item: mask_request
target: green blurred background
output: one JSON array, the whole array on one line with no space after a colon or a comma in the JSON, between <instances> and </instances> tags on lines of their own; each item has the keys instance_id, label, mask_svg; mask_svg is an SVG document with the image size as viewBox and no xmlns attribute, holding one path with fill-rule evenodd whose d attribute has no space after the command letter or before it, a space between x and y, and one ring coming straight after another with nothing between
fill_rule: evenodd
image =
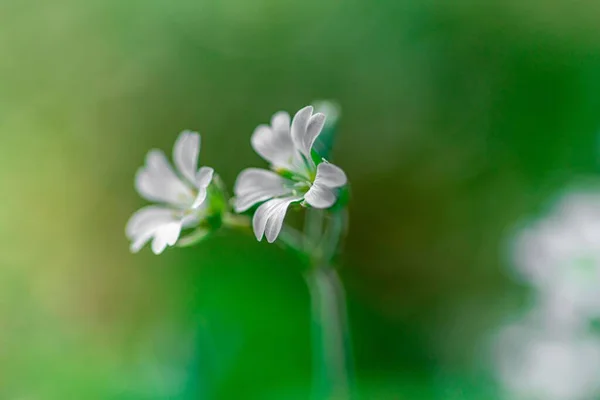
<instances>
[{"instance_id":1,"label":"green blurred background","mask_svg":"<svg viewBox=\"0 0 600 400\"><path fill-rule=\"evenodd\" d=\"M311 383L309 298L296 258L280 248L241 234L221 234L194 248L170 249L158 258L147 250L131 256L123 228L130 215L145 203L134 193L133 176L149 149L156 147L168 152L181 129L195 129L203 134L202 164L213 166L230 186L242 167L265 165L248 144L253 129L281 108L293 112L316 99L335 98L344 108L334 158L351 179L350 231L340 269L348 294L359 390L364 399L497 399L499 390L490 369L485 337L505 318L523 305L529 292L511 280L504 251L507 236L523 217L538 211L555 192L577 180L593 180L598 168L597 133L600 126L600 5L597 1L537 0L474 2L362 0L88 0L0 0L0 400L80 399L307 399Z\"/></svg>"}]
</instances>

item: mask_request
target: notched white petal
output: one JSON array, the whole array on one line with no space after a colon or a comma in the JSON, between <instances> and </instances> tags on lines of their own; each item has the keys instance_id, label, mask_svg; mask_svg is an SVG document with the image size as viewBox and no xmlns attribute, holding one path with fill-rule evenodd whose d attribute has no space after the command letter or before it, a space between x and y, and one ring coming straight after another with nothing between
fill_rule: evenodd
<instances>
[{"instance_id":1,"label":"notched white petal","mask_svg":"<svg viewBox=\"0 0 600 400\"><path fill-rule=\"evenodd\" d=\"M130 246L130 252L135 253L139 252L148 241L152 238L153 232L148 232L143 235L134 238Z\"/></svg>"},{"instance_id":2,"label":"notched white petal","mask_svg":"<svg viewBox=\"0 0 600 400\"><path fill-rule=\"evenodd\" d=\"M254 150L264 159L268 161L271 156L271 144L273 136L273 132L269 126L263 124L256 127L251 137L251 145Z\"/></svg>"},{"instance_id":3,"label":"notched white petal","mask_svg":"<svg viewBox=\"0 0 600 400\"><path fill-rule=\"evenodd\" d=\"M347 183L347 177L343 170L335 165L325 161L318 165L317 170L315 181L315 185L320 185L331 188L335 188L343 186Z\"/></svg>"},{"instance_id":4,"label":"notched white petal","mask_svg":"<svg viewBox=\"0 0 600 400\"><path fill-rule=\"evenodd\" d=\"M312 115L313 110L313 106L307 106L296 113L292 122L291 134L294 145L306 158L312 164L311 150L316 139L320 133L324 125L326 119L324 114L319 113Z\"/></svg>"},{"instance_id":5,"label":"notched white petal","mask_svg":"<svg viewBox=\"0 0 600 400\"><path fill-rule=\"evenodd\" d=\"M323 127L325 123L326 118L324 114L320 113L315 113L310 119L307 127L307 131L304 140L304 145L306 148L307 153L307 157L310 157L311 150L313 146L315 141L321 132Z\"/></svg>"},{"instance_id":6,"label":"notched white petal","mask_svg":"<svg viewBox=\"0 0 600 400\"><path fill-rule=\"evenodd\" d=\"M188 205L193 201L193 195L190 189L175 173L168 162L163 152L159 150L151 150L146 157L146 165L138 170L135 179L135 185L136 189L141 196L150 201L169 203L180 207Z\"/></svg>"},{"instance_id":7,"label":"notched white petal","mask_svg":"<svg viewBox=\"0 0 600 400\"><path fill-rule=\"evenodd\" d=\"M286 198L278 198L269 200L260 206L255 213L253 219L253 230L258 241L262 240L263 236L266 236L268 242L271 243L275 241L281 230L285 215L290 204L301 200L301 197L288 197Z\"/></svg>"},{"instance_id":8,"label":"notched white petal","mask_svg":"<svg viewBox=\"0 0 600 400\"><path fill-rule=\"evenodd\" d=\"M275 197L291 193L292 189L288 187L289 181L272 171L255 168L250 168L243 170L238 176L234 188L234 192L236 196L234 200L234 207L237 212L244 212L255 204L269 199Z\"/></svg>"},{"instance_id":9,"label":"notched white petal","mask_svg":"<svg viewBox=\"0 0 600 400\"><path fill-rule=\"evenodd\" d=\"M176 141L173 150L173 155L174 163L178 170L190 183L194 182L198 164L198 160L200 149L201 138L197 132L187 131L181 132Z\"/></svg>"},{"instance_id":10,"label":"notched white petal","mask_svg":"<svg viewBox=\"0 0 600 400\"><path fill-rule=\"evenodd\" d=\"M272 199L268 201L259 206L254 215L252 223L255 236L258 241L263 240L264 232L271 210L277 206L281 201L281 199Z\"/></svg>"},{"instance_id":11,"label":"notched white petal","mask_svg":"<svg viewBox=\"0 0 600 400\"><path fill-rule=\"evenodd\" d=\"M242 195L254 192L258 189L280 187L285 184L286 180L274 172L269 170L258 168L246 168L238 176L234 185L234 193L237 195Z\"/></svg>"},{"instance_id":12,"label":"notched white petal","mask_svg":"<svg viewBox=\"0 0 600 400\"><path fill-rule=\"evenodd\" d=\"M200 169L197 173L194 181L197 187L200 188L204 188L208 187L212 180L214 175L214 169L210 167L204 166L200 168Z\"/></svg>"},{"instance_id":13,"label":"notched white petal","mask_svg":"<svg viewBox=\"0 0 600 400\"><path fill-rule=\"evenodd\" d=\"M265 228L265 236L269 243L273 243L277 238L282 228L283 222L289 206L292 202L296 202L301 200L301 198L292 198L286 200L282 202L272 211Z\"/></svg>"},{"instance_id":14,"label":"notched white petal","mask_svg":"<svg viewBox=\"0 0 600 400\"><path fill-rule=\"evenodd\" d=\"M126 236L131 239L135 236L141 235L156 228L156 227L173 221L173 211L170 209L158 206L147 206L135 212L130 218L126 226Z\"/></svg>"},{"instance_id":15,"label":"notched white petal","mask_svg":"<svg viewBox=\"0 0 600 400\"><path fill-rule=\"evenodd\" d=\"M291 194L292 192L291 190L284 188L277 189L258 191L253 193L242 196L238 196L234 198L234 208L237 213L240 213L246 211L250 208L256 204L273 198L279 196Z\"/></svg>"},{"instance_id":16,"label":"notched white petal","mask_svg":"<svg viewBox=\"0 0 600 400\"><path fill-rule=\"evenodd\" d=\"M196 209L200 207L204 202L207 196L207 188L211 182L214 174L213 168L209 167L201 167L196 176L196 185L198 189L198 193L191 207L192 209Z\"/></svg>"},{"instance_id":17,"label":"notched white petal","mask_svg":"<svg viewBox=\"0 0 600 400\"><path fill-rule=\"evenodd\" d=\"M275 166L282 167L289 167L291 158L293 160L294 150L294 146L289 133L289 114L282 112L276 114L272 119L272 126L261 125L256 128L251 138L251 144L254 150L264 159Z\"/></svg>"},{"instance_id":18,"label":"notched white petal","mask_svg":"<svg viewBox=\"0 0 600 400\"><path fill-rule=\"evenodd\" d=\"M310 119L312 115L313 107L311 106L307 106L298 111L295 115L292 121L291 128L291 135L295 148L299 150L303 154L307 157L310 157L310 152L306 150L305 139L307 129Z\"/></svg>"},{"instance_id":19,"label":"notched white petal","mask_svg":"<svg viewBox=\"0 0 600 400\"><path fill-rule=\"evenodd\" d=\"M151 247L154 254L159 254L163 252L167 246L173 246L177 241L179 237L181 230L181 222L174 222L162 226L154 232L154 238Z\"/></svg>"},{"instance_id":20,"label":"notched white petal","mask_svg":"<svg viewBox=\"0 0 600 400\"><path fill-rule=\"evenodd\" d=\"M196 209L198 208L203 204L206 199L207 195L207 189L205 188L198 188L198 193L191 207L192 209Z\"/></svg>"},{"instance_id":21,"label":"notched white petal","mask_svg":"<svg viewBox=\"0 0 600 400\"><path fill-rule=\"evenodd\" d=\"M182 223L179 219L175 217L173 210L156 206L147 206L137 211L129 220L126 227L126 235L132 242L129 249L134 253L139 251L146 243L152 239L152 248L156 255L162 252L167 245L173 245L178 239Z\"/></svg>"},{"instance_id":22,"label":"notched white petal","mask_svg":"<svg viewBox=\"0 0 600 400\"><path fill-rule=\"evenodd\" d=\"M328 208L334 205L336 201L336 195L334 191L330 188L321 185L313 184L309 191L305 194L304 198L306 202L315 208L321 209Z\"/></svg>"},{"instance_id":23,"label":"notched white petal","mask_svg":"<svg viewBox=\"0 0 600 400\"><path fill-rule=\"evenodd\" d=\"M287 136L291 141L290 132L290 117L288 113L284 111L279 111L272 116L271 121L271 127L274 132L278 135Z\"/></svg>"}]
</instances>

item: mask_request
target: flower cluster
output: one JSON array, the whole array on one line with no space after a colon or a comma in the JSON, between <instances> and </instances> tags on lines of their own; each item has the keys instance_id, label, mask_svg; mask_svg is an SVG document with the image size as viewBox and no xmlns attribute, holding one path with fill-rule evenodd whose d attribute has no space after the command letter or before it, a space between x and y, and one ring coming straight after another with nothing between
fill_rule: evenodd
<instances>
[{"instance_id":1,"label":"flower cluster","mask_svg":"<svg viewBox=\"0 0 600 400\"><path fill-rule=\"evenodd\" d=\"M323 113L314 113L313 107L307 106L296 113L292 120L287 112L278 112L271 118L270 125L261 125L256 128L251 138L251 145L258 154L270 164L270 169L248 168L240 173L234 185L235 198L231 199L232 207L231 213L243 213L258 205L252 219L252 227L258 241L264 237L272 244L280 234L289 205L298 204L303 207L325 209L333 207L339 199L340 192L347 183L347 177L341 169L323 158L314 149L316 141L323 129L326 118ZM200 148L200 135L194 132L184 131L179 136L174 146L173 159L176 171L171 166L162 151L151 150L146 157L146 165L139 170L135 179L135 186L140 195L147 200L159 204L143 207L131 217L126 228L126 235L131 241L131 252L137 252L150 240L153 253L158 254L177 243L183 230L200 227L206 223L208 217L217 214L220 220L227 221L230 210L220 207L212 207L213 198L227 198L224 190L213 182L218 178L211 167L197 167Z\"/></svg>"},{"instance_id":2,"label":"flower cluster","mask_svg":"<svg viewBox=\"0 0 600 400\"><path fill-rule=\"evenodd\" d=\"M496 339L496 361L499 377L509 391L512 398L562 400L595 399L600 393L600 379L596 373L600 368L600 341L593 333L591 325L600 315L600 195L588 192L566 194L558 201L549 215L522 230L517 237L512 248L517 274L535 289L534 306L523 319L502 329Z\"/></svg>"}]
</instances>

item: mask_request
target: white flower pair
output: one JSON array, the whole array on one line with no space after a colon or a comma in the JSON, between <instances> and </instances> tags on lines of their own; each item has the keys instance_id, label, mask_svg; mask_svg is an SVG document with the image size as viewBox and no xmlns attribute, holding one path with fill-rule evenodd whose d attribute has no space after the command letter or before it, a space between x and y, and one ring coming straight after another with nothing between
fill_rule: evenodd
<instances>
[{"instance_id":1,"label":"white flower pair","mask_svg":"<svg viewBox=\"0 0 600 400\"><path fill-rule=\"evenodd\" d=\"M290 116L285 111L274 114L270 126L260 125L253 133L251 143L256 152L271 164L272 171L254 168L249 168L241 172L235 184L234 208L236 212L243 212L262 202L254 214L252 225L258 241L265 236L269 242L274 242L280 233L285 215L290 204L296 203L317 208L329 208L336 203L339 189L347 183L346 174L338 167L317 156L313 151L313 146L325 123L325 115L319 113L313 114L313 108L309 106L297 112L290 125ZM182 229L197 226L206 215L207 191L213 177L213 169L208 167L197 168L200 145L200 137L197 133L185 131L180 134L174 146L173 157L178 174L170 166L163 152L156 150L149 151L146 160L146 166L139 170L135 180L137 190L144 199L163 204L144 207L132 216L126 227L126 233L131 242L131 252L137 252L151 239L153 252L158 255L169 245L174 245L179 238Z\"/></svg>"}]
</instances>

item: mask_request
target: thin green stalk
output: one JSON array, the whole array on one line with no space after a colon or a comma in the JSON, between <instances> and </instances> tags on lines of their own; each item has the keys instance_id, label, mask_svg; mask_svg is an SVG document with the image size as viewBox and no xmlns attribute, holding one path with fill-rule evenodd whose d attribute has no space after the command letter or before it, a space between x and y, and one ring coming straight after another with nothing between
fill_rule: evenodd
<instances>
[{"instance_id":1,"label":"thin green stalk","mask_svg":"<svg viewBox=\"0 0 600 400\"><path fill-rule=\"evenodd\" d=\"M245 231L251 231L251 220L248 216L244 215L236 214L229 212L225 212L222 217L223 226L224 225L230 228Z\"/></svg>"},{"instance_id":2,"label":"thin green stalk","mask_svg":"<svg viewBox=\"0 0 600 400\"><path fill-rule=\"evenodd\" d=\"M347 216L345 210L326 214L323 210L308 209L303 233L285 225L278 236L278 242L293 251L310 265L305 275L311 301L312 350L313 354L313 391L312 396L314 400L351 400L354 387L353 363L351 343L344 289L336 269L331 264L339 250L347 229ZM247 216L228 214L224 216L223 223L231 228L245 230L250 230L250 220Z\"/></svg>"},{"instance_id":3,"label":"thin green stalk","mask_svg":"<svg viewBox=\"0 0 600 400\"><path fill-rule=\"evenodd\" d=\"M346 235L348 227L348 221L347 210L345 209L340 211L331 213L328 216L328 222L325 233L323 235L320 245L321 258L327 263L331 264L333 260L339 252L343 241Z\"/></svg>"},{"instance_id":4,"label":"thin green stalk","mask_svg":"<svg viewBox=\"0 0 600 400\"><path fill-rule=\"evenodd\" d=\"M319 243L321 239L323 226L324 211L319 209L307 209L306 211L304 228L305 236L305 251L313 257L321 256L317 253L319 247Z\"/></svg>"},{"instance_id":5,"label":"thin green stalk","mask_svg":"<svg viewBox=\"0 0 600 400\"><path fill-rule=\"evenodd\" d=\"M344 400L352 398L353 376L351 372L353 368L353 361L351 355L351 346L348 325L344 290L336 270L332 268L314 268L306 274L306 280L309 288L312 305L312 338L313 360L313 400Z\"/></svg>"},{"instance_id":6,"label":"thin green stalk","mask_svg":"<svg viewBox=\"0 0 600 400\"><path fill-rule=\"evenodd\" d=\"M278 242L283 244L287 247L297 252L304 253L304 240L303 236L301 232L289 226L283 226L281 231L278 237Z\"/></svg>"},{"instance_id":7,"label":"thin green stalk","mask_svg":"<svg viewBox=\"0 0 600 400\"><path fill-rule=\"evenodd\" d=\"M344 289L337 272L330 263L338 251L343 237L345 233L347 220L344 212L338 212L327 215L326 233L322 233L324 213L320 210L307 210L306 243L310 246L307 250L311 258L311 267L305 275L311 298L313 363L314 376L313 399L318 400L345 400L351 398L353 385L353 364Z\"/></svg>"}]
</instances>

